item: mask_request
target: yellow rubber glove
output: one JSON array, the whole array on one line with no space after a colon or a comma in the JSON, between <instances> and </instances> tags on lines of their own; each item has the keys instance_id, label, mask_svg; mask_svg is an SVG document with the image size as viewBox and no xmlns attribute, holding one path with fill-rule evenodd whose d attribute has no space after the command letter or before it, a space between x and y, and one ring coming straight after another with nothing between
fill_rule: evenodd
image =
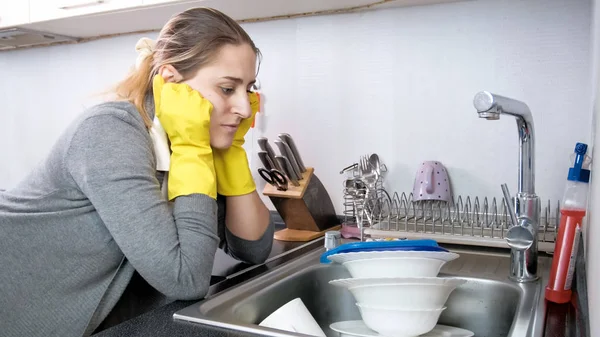
<instances>
[{"instance_id":1,"label":"yellow rubber glove","mask_svg":"<svg viewBox=\"0 0 600 337\"><path fill-rule=\"evenodd\" d=\"M172 200L179 196L197 193L204 194L216 199L216 177L212 149L210 145L210 117L213 107L210 102L186 84L180 83L165 83L161 75L156 75L153 79L153 89L155 105L155 112L168 136L171 146L170 169L168 181L168 199Z\"/></svg>"},{"instance_id":2,"label":"yellow rubber glove","mask_svg":"<svg viewBox=\"0 0 600 337\"><path fill-rule=\"evenodd\" d=\"M225 196L235 196L248 194L256 190L256 186L250 169L246 153L243 147L245 141L244 137L250 128L257 112L259 109L259 99L257 93L248 93L252 112L252 117L242 120L235 134L231 147L224 150L214 149L213 154L216 172L217 180L218 193Z\"/></svg>"}]
</instances>

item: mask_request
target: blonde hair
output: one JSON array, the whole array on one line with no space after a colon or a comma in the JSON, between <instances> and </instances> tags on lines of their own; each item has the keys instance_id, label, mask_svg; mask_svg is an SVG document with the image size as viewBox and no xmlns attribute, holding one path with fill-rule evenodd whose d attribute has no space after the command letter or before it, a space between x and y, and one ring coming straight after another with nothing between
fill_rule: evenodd
<instances>
[{"instance_id":1,"label":"blonde hair","mask_svg":"<svg viewBox=\"0 0 600 337\"><path fill-rule=\"evenodd\" d=\"M172 65L185 79L190 77L197 72L199 68L211 62L218 53L221 47L228 44L240 45L246 43L255 51L258 58L262 55L250 37L236 21L215 9L199 7L186 10L172 17L162 29L156 42L146 38L141 38L135 46L139 54L136 66L124 80L117 84L115 91L118 98L129 101L135 105L141 114L147 129L153 125L145 103L146 97L152 90L152 79L163 65Z\"/></svg>"}]
</instances>

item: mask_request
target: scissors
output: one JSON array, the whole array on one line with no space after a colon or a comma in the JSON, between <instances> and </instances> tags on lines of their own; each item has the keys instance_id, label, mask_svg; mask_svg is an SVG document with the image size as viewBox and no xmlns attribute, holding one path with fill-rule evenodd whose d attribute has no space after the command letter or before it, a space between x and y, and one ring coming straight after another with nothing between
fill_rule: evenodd
<instances>
[{"instance_id":1,"label":"scissors","mask_svg":"<svg viewBox=\"0 0 600 337\"><path fill-rule=\"evenodd\" d=\"M264 168L259 168L258 171L262 178L268 183L276 187L280 191L286 191L288 188L288 182L287 178L280 170L274 169L268 170Z\"/></svg>"}]
</instances>

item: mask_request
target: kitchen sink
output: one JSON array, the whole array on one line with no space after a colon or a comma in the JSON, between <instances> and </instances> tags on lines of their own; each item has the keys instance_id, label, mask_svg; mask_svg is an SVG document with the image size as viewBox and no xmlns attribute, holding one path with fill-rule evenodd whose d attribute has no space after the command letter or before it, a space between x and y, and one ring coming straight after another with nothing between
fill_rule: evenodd
<instances>
[{"instance_id":1,"label":"kitchen sink","mask_svg":"<svg viewBox=\"0 0 600 337\"><path fill-rule=\"evenodd\" d=\"M175 319L183 320L267 336L303 336L300 334L262 327L257 324L281 306L299 296L328 337L338 336L328 327L333 322L360 319L360 314L351 293L347 289L329 285L330 280L351 277L343 265L318 263L324 248L318 248L251 280L217 294L174 314ZM542 336L545 311L543 293L551 258L541 255L539 259L540 280L528 283L516 283L508 280L509 262L509 252L500 250L491 251L446 247L452 251L459 253L461 257L444 265L439 276L461 278L468 281L454 290L446 302L447 309L443 311L438 323L472 330L477 337Z\"/></svg>"}]
</instances>

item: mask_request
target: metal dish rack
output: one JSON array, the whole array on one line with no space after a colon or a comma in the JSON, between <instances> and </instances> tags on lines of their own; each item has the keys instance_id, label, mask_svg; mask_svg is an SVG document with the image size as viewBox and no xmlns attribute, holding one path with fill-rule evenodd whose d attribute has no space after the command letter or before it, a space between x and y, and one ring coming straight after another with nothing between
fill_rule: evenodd
<instances>
[{"instance_id":1,"label":"metal dish rack","mask_svg":"<svg viewBox=\"0 0 600 337\"><path fill-rule=\"evenodd\" d=\"M504 199L457 196L451 202L439 201L414 201L412 193L395 193L391 196L383 187L383 180L381 177L372 189L366 187L350 189L344 187L344 223L349 224L356 224L360 229L362 241L371 240L401 238L413 239L428 238L439 242L492 247L508 248L505 237L509 227L510 219ZM560 219L560 202L554 205L548 200L542 211L538 237L538 250L553 253ZM349 179L361 180L359 174L353 170Z\"/></svg>"}]
</instances>

